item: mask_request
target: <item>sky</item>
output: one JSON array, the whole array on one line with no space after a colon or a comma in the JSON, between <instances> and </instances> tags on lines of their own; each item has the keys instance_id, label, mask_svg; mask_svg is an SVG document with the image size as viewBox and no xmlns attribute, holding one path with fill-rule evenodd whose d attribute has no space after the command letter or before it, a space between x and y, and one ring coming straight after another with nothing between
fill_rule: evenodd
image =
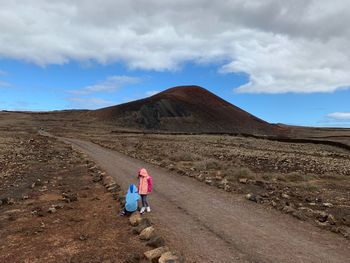
<instances>
[{"instance_id":1,"label":"sky","mask_svg":"<svg viewBox=\"0 0 350 263\"><path fill-rule=\"evenodd\" d=\"M192 0L169 1L165 0L99 0L63 0L59 1L41 0L0 0L0 110L30 110L34 111L72 109L94 109L122 103L146 97L174 86L183 85L200 85L235 105L269 122L311 126L350 127L350 26L350 5L344 0L302 0L286 1L272 0L258 1L228 0L224 1Z\"/></svg>"}]
</instances>

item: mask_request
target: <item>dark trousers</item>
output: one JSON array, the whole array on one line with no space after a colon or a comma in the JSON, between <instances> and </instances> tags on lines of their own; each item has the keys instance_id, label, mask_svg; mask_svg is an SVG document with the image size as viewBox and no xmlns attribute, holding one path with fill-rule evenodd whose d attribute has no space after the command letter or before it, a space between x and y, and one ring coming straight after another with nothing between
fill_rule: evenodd
<instances>
[{"instance_id":1,"label":"dark trousers","mask_svg":"<svg viewBox=\"0 0 350 263\"><path fill-rule=\"evenodd\" d=\"M139 195L141 196L142 206L143 207L148 207L149 205L147 199L147 195Z\"/></svg>"}]
</instances>

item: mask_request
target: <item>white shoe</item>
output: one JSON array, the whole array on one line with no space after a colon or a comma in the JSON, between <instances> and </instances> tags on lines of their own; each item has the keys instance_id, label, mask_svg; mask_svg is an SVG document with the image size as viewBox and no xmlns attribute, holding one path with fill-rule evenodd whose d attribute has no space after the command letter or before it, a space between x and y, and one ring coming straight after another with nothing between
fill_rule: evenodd
<instances>
[{"instance_id":1,"label":"white shoe","mask_svg":"<svg viewBox=\"0 0 350 263\"><path fill-rule=\"evenodd\" d=\"M151 210L149 206L147 208L146 206L146 211L149 212L151 212Z\"/></svg>"},{"instance_id":2,"label":"white shoe","mask_svg":"<svg viewBox=\"0 0 350 263\"><path fill-rule=\"evenodd\" d=\"M144 213L146 208L144 207L142 207L140 211L140 214L143 214Z\"/></svg>"}]
</instances>

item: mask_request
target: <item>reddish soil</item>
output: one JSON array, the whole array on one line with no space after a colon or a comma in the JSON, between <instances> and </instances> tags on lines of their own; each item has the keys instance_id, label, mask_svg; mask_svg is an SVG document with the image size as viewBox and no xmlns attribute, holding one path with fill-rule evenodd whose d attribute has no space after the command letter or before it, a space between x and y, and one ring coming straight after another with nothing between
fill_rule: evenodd
<instances>
[{"instance_id":1,"label":"reddish soil","mask_svg":"<svg viewBox=\"0 0 350 263\"><path fill-rule=\"evenodd\" d=\"M81 155L75 152L68 146L57 140L27 133L1 132L0 137L1 152L0 163L0 262L128 262L139 262L136 258L148 249L136 237L131 234L127 218L118 216L120 208L103 186L98 183L93 183L91 177L92 170L88 169L95 164L85 160ZM62 193L77 197L77 201L66 202L63 197Z\"/></svg>"}]
</instances>

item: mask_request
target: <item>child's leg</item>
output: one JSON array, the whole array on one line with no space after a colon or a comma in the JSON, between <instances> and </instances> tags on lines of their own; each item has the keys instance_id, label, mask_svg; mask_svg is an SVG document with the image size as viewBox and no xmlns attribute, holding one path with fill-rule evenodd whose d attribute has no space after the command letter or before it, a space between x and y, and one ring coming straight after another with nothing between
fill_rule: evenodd
<instances>
[{"instance_id":1,"label":"child's leg","mask_svg":"<svg viewBox=\"0 0 350 263\"><path fill-rule=\"evenodd\" d=\"M147 199L147 195L144 195L144 202L145 206L144 204L145 207L149 207L149 204Z\"/></svg>"},{"instance_id":2,"label":"child's leg","mask_svg":"<svg viewBox=\"0 0 350 263\"><path fill-rule=\"evenodd\" d=\"M147 195L145 195L145 200L146 210L147 212L151 212L151 210L147 199Z\"/></svg>"},{"instance_id":3,"label":"child's leg","mask_svg":"<svg viewBox=\"0 0 350 263\"><path fill-rule=\"evenodd\" d=\"M146 201L147 203L146 199L146 195L141 195L142 207L140 211L141 215L142 214L145 212L146 208Z\"/></svg>"},{"instance_id":4,"label":"child's leg","mask_svg":"<svg viewBox=\"0 0 350 263\"><path fill-rule=\"evenodd\" d=\"M146 199L146 195L141 195L142 207L146 207L146 203L147 203Z\"/></svg>"}]
</instances>

